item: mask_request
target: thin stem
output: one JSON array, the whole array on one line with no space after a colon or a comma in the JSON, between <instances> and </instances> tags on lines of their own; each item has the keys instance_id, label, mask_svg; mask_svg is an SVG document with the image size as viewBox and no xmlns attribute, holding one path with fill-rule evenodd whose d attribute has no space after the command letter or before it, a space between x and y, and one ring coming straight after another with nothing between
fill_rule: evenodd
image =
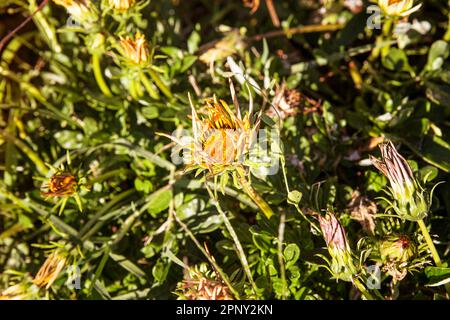
<instances>
[{"instance_id":1,"label":"thin stem","mask_svg":"<svg viewBox=\"0 0 450 320\"><path fill-rule=\"evenodd\" d=\"M231 282L228 277L216 262L201 245L194 235L184 223L177 217L176 212L174 212L174 218L175 220L187 234L191 239L197 247L214 267L230 290L236 299L239 300L240 298L239 294L236 290L232 285Z\"/></svg>"},{"instance_id":2,"label":"thin stem","mask_svg":"<svg viewBox=\"0 0 450 320\"><path fill-rule=\"evenodd\" d=\"M162 81L159 76L154 70L151 69L148 71L151 77L155 84L167 98L172 99L173 97L173 96L170 90Z\"/></svg>"},{"instance_id":3,"label":"thin stem","mask_svg":"<svg viewBox=\"0 0 450 320\"><path fill-rule=\"evenodd\" d=\"M139 75L142 83L149 94L153 99L158 100L160 99L160 97L157 91L153 88L152 84L149 79L145 76L145 73L141 72Z\"/></svg>"},{"instance_id":4,"label":"thin stem","mask_svg":"<svg viewBox=\"0 0 450 320\"><path fill-rule=\"evenodd\" d=\"M236 233L224 211L223 211L213 193L208 186L207 189L213 203L224 221L225 225L233 240L240 260L246 274L253 288L255 295L258 295L258 289L254 280L244 251L241 243Z\"/></svg>"},{"instance_id":5,"label":"thin stem","mask_svg":"<svg viewBox=\"0 0 450 320\"><path fill-rule=\"evenodd\" d=\"M375 300L374 298L368 291L364 286L359 280L360 279L354 278L352 282L354 282L353 283L363 295L368 300Z\"/></svg>"},{"instance_id":6,"label":"thin stem","mask_svg":"<svg viewBox=\"0 0 450 320\"><path fill-rule=\"evenodd\" d=\"M434 244L426 226L423 220L423 219L417 221L418 224L424 237L428 247L431 251L432 257L437 267L441 267L442 266L442 262L439 255L437 250ZM450 284L446 283L448 284L445 284L445 289L449 295L450 293Z\"/></svg>"},{"instance_id":7,"label":"thin stem","mask_svg":"<svg viewBox=\"0 0 450 320\"><path fill-rule=\"evenodd\" d=\"M286 270L284 262L283 251L284 234L285 230L285 213L281 213L280 217L280 221L278 231L278 243L277 247L278 255L278 260L280 268L280 276L283 288L282 293L282 299L286 299L289 297L289 293L287 284L286 279Z\"/></svg>"},{"instance_id":8,"label":"thin stem","mask_svg":"<svg viewBox=\"0 0 450 320\"><path fill-rule=\"evenodd\" d=\"M92 57L92 62L94 74L94 76L99 87L103 94L107 96L112 96L112 94L106 82L103 77L103 75L100 64L100 58L101 54L99 53L94 53Z\"/></svg>"}]
</instances>

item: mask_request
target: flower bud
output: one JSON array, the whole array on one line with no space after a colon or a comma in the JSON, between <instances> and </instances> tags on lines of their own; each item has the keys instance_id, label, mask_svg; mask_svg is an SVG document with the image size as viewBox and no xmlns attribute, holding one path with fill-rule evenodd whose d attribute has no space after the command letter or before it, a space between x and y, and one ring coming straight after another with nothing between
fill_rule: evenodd
<instances>
[{"instance_id":1,"label":"flower bud","mask_svg":"<svg viewBox=\"0 0 450 320\"><path fill-rule=\"evenodd\" d=\"M137 32L135 36L134 40L129 37L120 40L120 44L122 49L123 56L129 60L133 63L137 65L141 65L150 62L150 57L148 45L144 35L139 32Z\"/></svg>"},{"instance_id":2,"label":"flower bud","mask_svg":"<svg viewBox=\"0 0 450 320\"><path fill-rule=\"evenodd\" d=\"M389 141L380 145L382 159L379 160L371 156L370 159L373 165L387 177L390 183L391 188L391 192L396 202L393 206L393 208L399 216L407 220L414 221L422 220L426 216L429 209L429 204L426 197L425 191L416 180L410 167L406 160L399 154L392 143Z\"/></svg>"},{"instance_id":3,"label":"flower bud","mask_svg":"<svg viewBox=\"0 0 450 320\"><path fill-rule=\"evenodd\" d=\"M334 214L328 213L325 217L319 215L318 218L320 225L327 247L332 259L330 263L330 270L335 278L347 281L352 281L352 277L357 271L353 261L352 253L351 252L344 229L337 219Z\"/></svg>"},{"instance_id":4,"label":"flower bud","mask_svg":"<svg viewBox=\"0 0 450 320\"><path fill-rule=\"evenodd\" d=\"M381 241L379 249L380 251L380 256L383 263L394 262L400 264L404 263L410 260L415 255L416 251L416 247L414 243L408 236L404 235L392 235Z\"/></svg>"}]
</instances>

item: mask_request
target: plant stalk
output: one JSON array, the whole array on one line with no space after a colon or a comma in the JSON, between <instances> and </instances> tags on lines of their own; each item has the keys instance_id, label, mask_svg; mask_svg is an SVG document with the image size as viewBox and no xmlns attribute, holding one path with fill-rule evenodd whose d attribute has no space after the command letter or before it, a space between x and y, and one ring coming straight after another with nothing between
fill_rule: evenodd
<instances>
[{"instance_id":1,"label":"plant stalk","mask_svg":"<svg viewBox=\"0 0 450 320\"><path fill-rule=\"evenodd\" d=\"M100 64L100 58L101 54L99 53L93 53L92 58L93 72L94 70L94 76L98 85L100 89L104 95L109 97L113 95L112 94L106 82L103 77L103 75Z\"/></svg>"}]
</instances>

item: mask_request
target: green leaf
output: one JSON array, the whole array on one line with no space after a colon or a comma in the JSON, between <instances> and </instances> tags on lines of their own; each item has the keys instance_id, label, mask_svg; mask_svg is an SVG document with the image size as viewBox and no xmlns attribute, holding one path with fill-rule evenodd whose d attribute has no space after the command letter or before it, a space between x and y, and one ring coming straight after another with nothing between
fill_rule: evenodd
<instances>
[{"instance_id":1,"label":"green leaf","mask_svg":"<svg viewBox=\"0 0 450 320\"><path fill-rule=\"evenodd\" d=\"M62 147L65 149L71 150L81 148L83 145L83 139L84 137L82 133L77 131L63 130L62 131L58 131L54 136L57 141L60 145Z\"/></svg>"},{"instance_id":2,"label":"green leaf","mask_svg":"<svg viewBox=\"0 0 450 320\"><path fill-rule=\"evenodd\" d=\"M448 43L447 42L442 40L437 40L439 41L434 42L429 50L427 63L425 67L425 70L430 71L434 71L439 70L443 67L444 62L448 57L450 52L450 48Z\"/></svg>"},{"instance_id":3,"label":"green leaf","mask_svg":"<svg viewBox=\"0 0 450 320\"><path fill-rule=\"evenodd\" d=\"M390 49L387 55L383 57L382 62L384 67L392 71L410 71L412 70L410 64L409 66L408 58L405 52L404 51L397 48L390 48Z\"/></svg>"},{"instance_id":4,"label":"green leaf","mask_svg":"<svg viewBox=\"0 0 450 320\"><path fill-rule=\"evenodd\" d=\"M292 204L297 205L300 203L302 197L302 193L301 192L297 190L293 190L288 193L288 195L287 199L288 203Z\"/></svg>"},{"instance_id":5,"label":"green leaf","mask_svg":"<svg viewBox=\"0 0 450 320\"><path fill-rule=\"evenodd\" d=\"M286 263L286 268L288 269L296 263L300 255L300 250L298 246L296 244L292 243L286 246L283 253Z\"/></svg>"},{"instance_id":6,"label":"green leaf","mask_svg":"<svg viewBox=\"0 0 450 320\"><path fill-rule=\"evenodd\" d=\"M161 189L150 195L147 201L147 208L148 212L154 216L155 216L159 213L165 210L169 207L170 202L172 198L172 190L165 189Z\"/></svg>"},{"instance_id":7,"label":"green leaf","mask_svg":"<svg viewBox=\"0 0 450 320\"><path fill-rule=\"evenodd\" d=\"M431 287L443 285L450 282L450 268L444 267L432 267L430 266L425 268L425 273L428 278L431 281L426 285Z\"/></svg>"}]
</instances>

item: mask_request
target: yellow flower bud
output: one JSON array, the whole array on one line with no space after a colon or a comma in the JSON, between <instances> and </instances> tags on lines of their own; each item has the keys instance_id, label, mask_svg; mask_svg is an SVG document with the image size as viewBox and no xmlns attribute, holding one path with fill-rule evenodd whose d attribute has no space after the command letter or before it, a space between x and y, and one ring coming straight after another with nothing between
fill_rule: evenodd
<instances>
[{"instance_id":1,"label":"yellow flower bud","mask_svg":"<svg viewBox=\"0 0 450 320\"><path fill-rule=\"evenodd\" d=\"M148 45L144 35L139 32L137 32L135 36L134 40L130 37L125 38L120 40L120 43L124 56L128 59L135 64L139 65L144 64L150 62L150 57Z\"/></svg>"}]
</instances>

